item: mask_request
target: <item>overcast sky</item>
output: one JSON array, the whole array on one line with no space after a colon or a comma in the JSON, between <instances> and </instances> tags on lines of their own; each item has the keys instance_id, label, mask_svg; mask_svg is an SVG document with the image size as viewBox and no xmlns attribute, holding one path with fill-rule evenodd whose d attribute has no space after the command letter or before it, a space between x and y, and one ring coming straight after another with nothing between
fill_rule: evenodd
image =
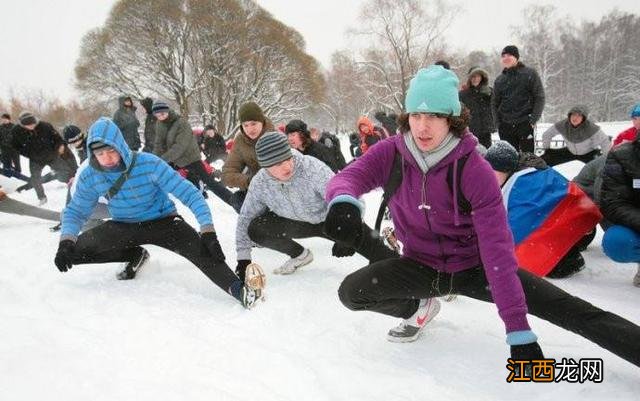
<instances>
[{"instance_id":1,"label":"overcast sky","mask_svg":"<svg viewBox=\"0 0 640 401\"><path fill-rule=\"evenodd\" d=\"M46 0L4 0L0 9L0 45L2 56L0 64L0 97L7 98L11 88L18 89L42 89L50 95L56 95L66 100L75 95L72 87L73 69L78 56L81 38L88 30L102 25L115 0L66 0L61 2ZM307 41L307 52L318 59L327 68L333 51L348 47L345 29L366 21L358 21L359 8L366 0L319 0L315 1L277 0L256 0L259 4L269 11L278 19L299 31ZM521 15L523 7L533 2L506 0L457 0L464 10L451 26L447 37L457 48L486 50L497 49L514 41L509 32L509 25L524 24ZM571 15L575 22L584 19L596 21L615 7L621 10L638 13L640 9L639 0L536 0L534 4L554 4L562 15Z\"/></svg>"}]
</instances>

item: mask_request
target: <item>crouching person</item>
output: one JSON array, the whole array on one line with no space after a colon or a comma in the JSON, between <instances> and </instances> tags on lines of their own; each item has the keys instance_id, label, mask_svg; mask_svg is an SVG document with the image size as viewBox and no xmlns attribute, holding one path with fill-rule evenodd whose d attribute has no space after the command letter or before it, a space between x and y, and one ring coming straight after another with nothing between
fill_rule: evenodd
<instances>
[{"instance_id":1,"label":"crouching person","mask_svg":"<svg viewBox=\"0 0 640 401\"><path fill-rule=\"evenodd\" d=\"M252 241L262 246L287 254L291 257L281 266L274 270L274 274L290 274L313 260L312 252L293 240L297 238L321 237L331 239L324 231L324 224L328 209L325 200L325 186L334 175L329 167L321 161L311 156L305 156L290 147L286 137L282 133L270 132L264 134L257 142L255 148L258 162L261 168L251 181L244 204L239 215L236 234L236 241L238 265L236 272L243 278L245 267L251 263L251 253ZM398 256L383 244L379 236L370 228L362 224L363 231L370 234L356 242L347 240L334 243L332 250L333 257L352 256L356 251L371 260L375 260Z\"/></svg>"},{"instance_id":2,"label":"crouching person","mask_svg":"<svg viewBox=\"0 0 640 401\"><path fill-rule=\"evenodd\" d=\"M262 288L249 288L233 273L225 262L225 257L215 233L210 211L202 196L193 185L179 176L170 166L157 156L147 153L137 153L130 150L117 126L109 119L101 118L90 129L87 141L90 154L89 166L77 178L76 192L63 212L61 238L54 263L62 273L79 264L123 262L133 269L138 269L148 258L148 253L140 245L153 244L170 250L186 258L198 267L216 285L233 296L246 308L251 308L262 295ZM78 235L81 227L91 214L102 195L108 199L108 209L112 220ZM167 197L169 192L190 209L196 217L201 227L200 235L178 215L174 203Z\"/></svg>"}]
</instances>

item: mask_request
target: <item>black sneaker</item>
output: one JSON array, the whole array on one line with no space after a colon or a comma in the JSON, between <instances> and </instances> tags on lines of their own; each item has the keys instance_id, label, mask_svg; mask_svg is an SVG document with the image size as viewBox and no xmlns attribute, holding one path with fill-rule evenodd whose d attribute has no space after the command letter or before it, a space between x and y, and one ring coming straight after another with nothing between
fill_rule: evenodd
<instances>
[{"instance_id":1,"label":"black sneaker","mask_svg":"<svg viewBox=\"0 0 640 401\"><path fill-rule=\"evenodd\" d=\"M149 258L149 254L146 249L142 248L142 251L139 257L130 262L127 263L122 271L117 274L117 280L129 280L134 279L137 273L140 269L146 262Z\"/></svg>"},{"instance_id":2,"label":"black sneaker","mask_svg":"<svg viewBox=\"0 0 640 401\"><path fill-rule=\"evenodd\" d=\"M58 224L49 228L50 231L53 232L57 232L61 230L61 223L58 223Z\"/></svg>"}]
</instances>

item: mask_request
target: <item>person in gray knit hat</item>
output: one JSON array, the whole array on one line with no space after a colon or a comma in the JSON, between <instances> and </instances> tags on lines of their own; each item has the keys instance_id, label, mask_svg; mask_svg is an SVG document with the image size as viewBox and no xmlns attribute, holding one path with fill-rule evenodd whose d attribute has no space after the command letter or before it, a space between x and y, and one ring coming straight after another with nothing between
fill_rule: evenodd
<instances>
[{"instance_id":1,"label":"person in gray knit hat","mask_svg":"<svg viewBox=\"0 0 640 401\"><path fill-rule=\"evenodd\" d=\"M334 175L327 165L314 157L306 156L291 148L285 135L277 132L266 132L256 143L255 149L258 162L261 168L251 181L246 198L238 218L236 233L236 247L238 263L236 273L242 278L247 267L251 262L251 252L252 242L289 255L290 259L274 270L274 274L292 274L299 268L312 262L313 258L312 252L295 241L295 238L319 237L331 239L324 231L324 223L328 209L325 199L325 188L327 183ZM332 254L337 257L352 256L356 251L372 261L398 256L383 244L379 236L370 228L363 224L363 229L370 233L355 249L344 243L337 242L333 245Z\"/></svg>"}]
</instances>

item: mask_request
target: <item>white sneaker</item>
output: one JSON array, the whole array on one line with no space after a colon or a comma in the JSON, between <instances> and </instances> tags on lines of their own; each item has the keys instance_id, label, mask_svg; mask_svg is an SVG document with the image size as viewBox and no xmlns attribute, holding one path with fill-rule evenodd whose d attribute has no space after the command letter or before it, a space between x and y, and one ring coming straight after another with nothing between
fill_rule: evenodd
<instances>
[{"instance_id":1,"label":"white sneaker","mask_svg":"<svg viewBox=\"0 0 640 401\"><path fill-rule=\"evenodd\" d=\"M430 298L421 300L417 311L409 318L404 320L396 327L389 330L387 337L388 341L395 342L413 342L418 338L426 324L430 322L440 311L440 301L436 298Z\"/></svg>"},{"instance_id":2,"label":"white sneaker","mask_svg":"<svg viewBox=\"0 0 640 401\"><path fill-rule=\"evenodd\" d=\"M638 264L638 270L636 274L633 279L633 285L637 287L640 287L640 264Z\"/></svg>"},{"instance_id":3,"label":"white sneaker","mask_svg":"<svg viewBox=\"0 0 640 401\"><path fill-rule=\"evenodd\" d=\"M313 255L309 249L305 248L302 253L302 254L295 258L291 258L278 268L274 269L273 273L278 274L285 275L294 273L298 268L308 264L313 261Z\"/></svg>"},{"instance_id":4,"label":"white sneaker","mask_svg":"<svg viewBox=\"0 0 640 401\"><path fill-rule=\"evenodd\" d=\"M41 206L45 205L48 201L47 197L46 196L38 200L38 205Z\"/></svg>"}]
</instances>

